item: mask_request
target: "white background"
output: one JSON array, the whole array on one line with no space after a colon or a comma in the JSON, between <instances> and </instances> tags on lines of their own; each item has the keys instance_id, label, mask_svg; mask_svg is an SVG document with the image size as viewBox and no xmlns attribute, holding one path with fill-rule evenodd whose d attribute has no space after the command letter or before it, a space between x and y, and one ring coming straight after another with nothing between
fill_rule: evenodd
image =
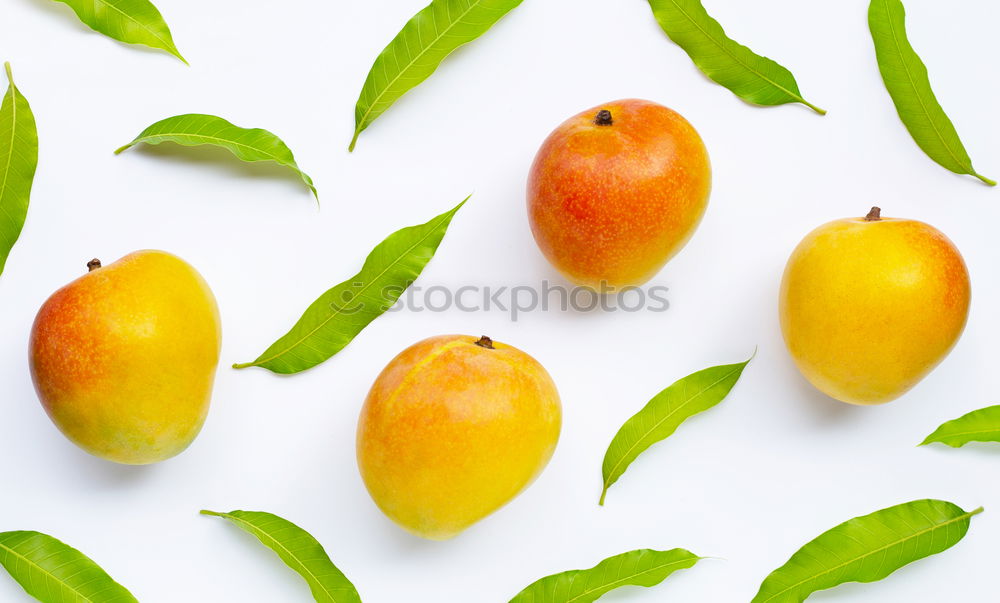
<instances>
[{"instance_id":1,"label":"white background","mask_svg":"<svg viewBox=\"0 0 1000 603\"><path fill-rule=\"evenodd\" d=\"M296 522L316 536L368 602L502 603L537 578L635 548L687 548L710 559L650 590L630 588L605 597L609 601L749 602L763 578L810 538L850 517L926 496L986 509L961 544L872 585L847 585L812 598L846 603L986 600L1000 589L1000 448L980 444L959 450L914 446L941 422L998 401L994 389L1000 284L994 228L1000 218L1000 191L940 169L919 151L899 121L878 75L862 0L836 2L712 0L706 4L732 36L793 70L807 99L831 111L823 118L800 106L752 108L703 77L661 31L642 0L528 0L477 42L461 50L364 133L353 156L347 153L355 100L374 57L426 0L314 1L158 0L190 69L166 54L118 44L81 26L67 6L46 0L8 0L0 11L0 59L8 60L38 119L41 153L28 221L0 282L0 529L46 531L83 550L144 602L308 601L308 588L269 551L225 521L198 516L200 508L268 510ZM699 129L711 153L716 176L708 214L692 241L651 284L670 287L671 310L661 314L533 313L513 323L505 313L392 313L377 320L344 351L315 370L286 379L260 370L233 371L228 364L252 359L287 329L320 293L355 273L369 249L399 227L424 222L474 192L418 283L422 285L530 285L558 278L532 242L524 209L524 180L535 151L552 128L577 111L624 96L654 99L679 111ZM124 467L90 457L63 438L38 406L25 357L30 323L48 294L83 273L94 255L108 262L141 247L166 249L188 259L209 280L220 302L226 337L213 405L205 430L186 453L155 467ZM534 486L508 506L449 543L421 542L390 523L371 502L355 469L354 440L358 410L376 373L401 349L426 336L453 332L491 335L531 353L550 370L564 398L564 431L553 461ZM777 287L788 254L805 233L829 219L862 215L877 202L887 215L922 219L948 234L965 255L973 278L974 301L968 329L951 356L910 394L888 406L856 409L825 398L799 377L781 341L776 310ZM908 0L910 35L980 172L1000 178L1000 80L992 76L1000 49L995 2ZM726 402L689 422L638 460L598 507L601 459L618 426L664 386L698 369L747 358L757 345L760 352ZM220 151L161 147L113 156L112 151L157 119L186 112L217 113L243 126L266 127L285 139L321 191L320 211L297 179L278 168L243 166ZM27 600L16 583L0 575L0 601Z\"/></svg>"}]
</instances>

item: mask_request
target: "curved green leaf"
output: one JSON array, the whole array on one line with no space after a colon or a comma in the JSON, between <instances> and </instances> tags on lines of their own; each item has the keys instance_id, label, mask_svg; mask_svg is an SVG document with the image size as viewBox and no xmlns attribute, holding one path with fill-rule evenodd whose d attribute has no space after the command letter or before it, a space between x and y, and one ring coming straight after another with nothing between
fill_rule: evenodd
<instances>
[{"instance_id":1,"label":"curved green leaf","mask_svg":"<svg viewBox=\"0 0 1000 603\"><path fill-rule=\"evenodd\" d=\"M649 587L656 586L676 571L693 567L701 558L683 549L660 551L644 549L629 552L606 559L591 569L568 571L543 578L530 585L513 598L510 603L591 603L611 591L626 585Z\"/></svg>"},{"instance_id":2,"label":"curved green leaf","mask_svg":"<svg viewBox=\"0 0 1000 603\"><path fill-rule=\"evenodd\" d=\"M302 576L309 586L316 601L320 603L361 603L359 593L351 582L332 562L321 544L310 534L296 525L280 517L267 512L239 511L224 513L202 510L201 514L225 518L241 529L253 535L280 557L283 562Z\"/></svg>"},{"instance_id":3,"label":"curved green leaf","mask_svg":"<svg viewBox=\"0 0 1000 603\"><path fill-rule=\"evenodd\" d=\"M931 87L926 67L908 41L905 26L905 10L901 0L872 0L868 12L869 25L874 43L878 64L883 80L896 108L900 118L918 146L933 160L952 172L974 176L990 186L995 186L996 182L977 173L965 148L953 124L938 102Z\"/></svg>"},{"instance_id":4,"label":"curved green leaf","mask_svg":"<svg viewBox=\"0 0 1000 603\"><path fill-rule=\"evenodd\" d=\"M298 174L307 186L318 199L318 194L311 178L298 167L292 152L282 140L272 133L263 129L248 129L237 126L220 117L202 114L185 114L164 119L149 126L132 141L116 150L114 154L119 154L133 146L141 143L156 145L165 142L171 142L186 146L212 145L226 149L242 161L249 162L272 161L289 168Z\"/></svg>"},{"instance_id":5,"label":"curved green leaf","mask_svg":"<svg viewBox=\"0 0 1000 603\"><path fill-rule=\"evenodd\" d=\"M177 49L168 26L157 8L148 0L55 0L66 4L72 8L82 22L94 30L116 40L131 44L137 44L167 51L186 64L187 62Z\"/></svg>"},{"instance_id":6,"label":"curved green leaf","mask_svg":"<svg viewBox=\"0 0 1000 603\"><path fill-rule=\"evenodd\" d=\"M0 274L4 269L9 254L20 235L27 215L32 184L37 164L38 152L38 140L35 121L28 102L15 86L9 62L4 65L9 83L9 87L0 105Z\"/></svg>"},{"instance_id":7,"label":"curved green leaf","mask_svg":"<svg viewBox=\"0 0 1000 603\"><path fill-rule=\"evenodd\" d=\"M698 68L709 78L728 89L744 100L759 105L770 106L798 102L824 116L825 111L806 101L801 94L794 76L789 70L770 59L756 54L748 48L730 39L718 22L709 15L699 0L648 0L658 22L667 35L687 53Z\"/></svg>"},{"instance_id":8,"label":"curved green leaf","mask_svg":"<svg viewBox=\"0 0 1000 603\"><path fill-rule=\"evenodd\" d=\"M752 358L742 363L712 367L692 374L674 383L651 399L644 408L625 422L613 439L606 453L603 463L603 488L599 504L603 505L609 488L617 481L635 459L652 445L672 435L683 422L692 416L709 409L720 403L729 394Z\"/></svg>"},{"instance_id":9,"label":"curved green leaf","mask_svg":"<svg viewBox=\"0 0 1000 603\"><path fill-rule=\"evenodd\" d=\"M474 40L482 35L511 10L524 0L433 0L431 4L415 15L380 54L373 65L364 84L355 111L356 129L348 150L353 151L361 132L402 96L429 77L446 57L461 46Z\"/></svg>"},{"instance_id":10,"label":"curved green leaf","mask_svg":"<svg viewBox=\"0 0 1000 603\"><path fill-rule=\"evenodd\" d=\"M43 603L137 603L135 597L126 589L115 581L95 563L79 551L48 535L31 531L0 532L0 563L25 590L30 595Z\"/></svg>"},{"instance_id":11,"label":"curved green leaf","mask_svg":"<svg viewBox=\"0 0 1000 603\"><path fill-rule=\"evenodd\" d=\"M1000 405L977 410L950 421L946 422L939 427L920 444L921 446L936 442L957 448L971 442L1000 442Z\"/></svg>"},{"instance_id":12,"label":"curved green leaf","mask_svg":"<svg viewBox=\"0 0 1000 603\"><path fill-rule=\"evenodd\" d=\"M309 369L327 360L345 347L369 324L393 305L404 291L415 281L437 250L455 214L467 202L467 197L459 205L424 224L405 228L393 233L371 251L359 273L324 293L311 305L288 333L280 338L252 362L232 365L237 369L259 366L280 374L293 374Z\"/></svg>"},{"instance_id":13,"label":"curved green leaf","mask_svg":"<svg viewBox=\"0 0 1000 603\"><path fill-rule=\"evenodd\" d=\"M828 589L850 581L866 583L881 580L905 565L946 550L962 540L968 530L971 517L981 512L982 508L967 513L953 503L937 500L918 500L878 511L872 514L852 519L829 530L799 549L785 565L771 573L764 581L751 603L800 603L817 591Z\"/></svg>"}]
</instances>

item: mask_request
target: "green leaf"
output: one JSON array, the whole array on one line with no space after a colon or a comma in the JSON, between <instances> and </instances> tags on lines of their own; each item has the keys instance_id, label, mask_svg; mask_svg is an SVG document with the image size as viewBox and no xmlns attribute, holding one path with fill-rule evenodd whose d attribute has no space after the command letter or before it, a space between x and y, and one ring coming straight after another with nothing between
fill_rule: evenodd
<instances>
[{"instance_id":1,"label":"green leaf","mask_svg":"<svg viewBox=\"0 0 1000 603\"><path fill-rule=\"evenodd\" d=\"M280 338L252 362L232 365L236 368L261 367L283 375L297 373L318 365L336 354L349 344L366 326L391 307L419 275L434 255L456 213L466 203L467 198L456 207L424 224L405 228L393 233L371 251L359 273L324 293L311 305L288 333Z\"/></svg>"},{"instance_id":2,"label":"green leaf","mask_svg":"<svg viewBox=\"0 0 1000 603\"><path fill-rule=\"evenodd\" d=\"M709 15L699 0L649 0L656 19L667 35L687 53L698 68L709 78L728 89L745 101L759 105L770 106L798 102L825 116L825 111L806 101L801 94L794 76L789 70L770 59L756 54L748 48L730 39L717 21Z\"/></svg>"},{"instance_id":3,"label":"green leaf","mask_svg":"<svg viewBox=\"0 0 1000 603\"><path fill-rule=\"evenodd\" d=\"M323 547L312 535L291 522L270 513L238 510L225 513L203 510L201 514L225 518L240 528L256 537L279 556L283 562L302 576L309 586L316 601L320 603L362 603L358 591L345 575L333 564Z\"/></svg>"},{"instance_id":4,"label":"green leaf","mask_svg":"<svg viewBox=\"0 0 1000 603\"><path fill-rule=\"evenodd\" d=\"M626 585L649 587L656 586L676 571L693 567L701 558L681 548L664 551L644 549L629 552L606 559L591 569L568 571L543 578L530 585L513 598L510 603L591 603L611 591Z\"/></svg>"},{"instance_id":5,"label":"green leaf","mask_svg":"<svg viewBox=\"0 0 1000 603\"><path fill-rule=\"evenodd\" d=\"M917 144L931 159L952 172L974 176L990 186L995 186L996 182L977 173L965 148L953 124L938 102L931 87L926 67L908 41L905 26L905 9L900 0L872 0L869 8L868 19L881 75L901 120Z\"/></svg>"},{"instance_id":6,"label":"green leaf","mask_svg":"<svg viewBox=\"0 0 1000 603\"><path fill-rule=\"evenodd\" d=\"M603 490L598 504L603 505L609 488L617 481L635 459L652 445L670 436L685 420L718 404L728 395L752 358L742 363L712 367L692 374L674 383L651 399L644 408L625 422L611 442L603 462Z\"/></svg>"},{"instance_id":7,"label":"green leaf","mask_svg":"<svg viewBox=\"0 0 1000 603\"><path fill-rule=\"evenodd\" d=\"M79 551L48 535L31 531L12 531L0 533L0 563L23 588L30 595L43 603L137 603L135 597L126 589L115 581L95 563Z\"/></svg>"},{"instance_id":8,"label":"green leaf","mask_svg":"<svg viewBox=\"0 0 1000 603\"><path fill-rule=\"evenodd\" d=\"M431 4L415 15L380 54L370 70L355 109L356 129L348 150L353 151L361 132L402 96L428 78L445 58L459 47L480 37L505 15L524 0L433 0Z\"/></svg>"},{"instance_id":9,"label":"green leaf","mask_svg":"<svg viewBox=\"0 0 1000 603\"><path fill-rule=\"evenodd\" d=\"M35 121L28 102L15 86L9 62L4 65L9 83L9 87L0 105L0 273L2 273L11 250L20 236L27 214L31 189L37 164L38 152L38 140Z\"/></svg>"},{"instance_id":10,"label":"green leaf","mask_svg":"<svg viewBox=\"0 0 1000 603\"><path fill-rule=\"evenodd\" d=\"M66 4L72 8L82 22L94 30L116 40L131 44L137 44L167 51L186 64L187 62L175 46L170 30L157 8L147 0L55 0Z\"/></svg>"},{"instance_id":11,"label":"green leaf","mask_svg":"<svg viewBox=\"0 0 1000 603\"><path fill-rule=\"evenodd\" d=\"M921 446L936 442L957 448L971 442L1000 442L1000 405L985 408L971 412L959 418L946 422L939 427L920 444Z\"/></svg>"},{"instance_id":12,"label":"green leaf","mask_svg":"<svg viewBox=\"0 0 1000 603\"><path fill-rule=\"evenodd\" d=\"M318 194L311 178L298 167L292 152L282 140L272 133L263 129L248 129L237 126L220 117L201 114L185 114L164 119L149 126L132 141L116 150L114 154L119 154L133 146L141 143L156 145L165 142L171 142L186 146L212 145L226 149L242 161L251 162L272 161L289 168L298 174L307 186L318 199Z\"/></svg>"},{"instance_id":13,"label":"green leaf","mask_svg":"<svg viewBox=\"0 0 1000 603\"><path fill-rule=\"evenodd\" d=\"M872 514L852 519L829 530L799 549L785 565L771 573L765 580L751 603L800 603L817 591L828 589L849 582L873 582L883 579L907 564L944 551L962 540L968 530L971 517L982 512L982 508L967 513L953 503L937 500L918 500L878 511Z\"/></svg>"}]
</instances>

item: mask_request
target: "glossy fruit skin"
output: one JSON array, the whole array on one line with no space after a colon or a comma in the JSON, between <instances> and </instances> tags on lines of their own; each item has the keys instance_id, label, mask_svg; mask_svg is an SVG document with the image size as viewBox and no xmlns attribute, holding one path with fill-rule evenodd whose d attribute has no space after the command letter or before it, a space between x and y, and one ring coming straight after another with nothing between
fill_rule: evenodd
<instances>
[{"instance_id":1,"label":"glossy fruit skin","mask_svg":"<svg viewBox=\"0 0 1000 603\"><path fill-rule=\"evenodd\" d=\"M206 418L221 347L221 325L215 298L204 279L185 261L163 251L137 251L112 264L94 270L55 292L40 309L31 332L29 358L34 385L44 409L64 435L89 453L114 462L137 465L159 462L182 452L198 434Z\"/></svg>"},{"instance_id":2,"label":"glossy fruit skin","mask_svg":"<svg viewBox=\"0 0 1000 603\"><path fill-rule=\"evenodd\" d=\"M530 228L543 254L570 281L597 290L641 285L652 277L689 241L706 210L711 187L711 167L706 147L694 127L679 114L654 102L631 99L603 104L583 112L564 122L545 140L531 167L526 191ZM600 111L610 111L611 125L598 125Z\"/></svg>"},{"instance_id":3,"label":"glossy fruit skin","mask_svg":"<svg viewBox=\"0 0 1000 603\"><path fill-rule=\"evenodd\" d=\"M837 400L858 405L872 405L892 401L911 389L944 359L963 333L970 307L971 287L967 267L957 248L944 234L927 224L914 220L883 218L876 221L854 218L834 221L815 229L797 246L787 265L780 290L780 320L786 344L801 373L818 389Z\"/></svg>"},{"instance_id":4,"label":"glossy fruit skin","mask_svg":"<svg viewBox=\"0 0 1000 603\"><path fill-rule=\"evenodd\" d=\"M555 449L561 429L561 405L555 385L545 369L529 355L503 343L492 342L494 350L478 345L476 336L450 335L428 338L402 351L381 373L368 394L360 417L357 435L358 468L374 501L388 517L415 535L434 540L448 540L506 504L534 481L546 466Z\"/></svg>"}]
</instances>

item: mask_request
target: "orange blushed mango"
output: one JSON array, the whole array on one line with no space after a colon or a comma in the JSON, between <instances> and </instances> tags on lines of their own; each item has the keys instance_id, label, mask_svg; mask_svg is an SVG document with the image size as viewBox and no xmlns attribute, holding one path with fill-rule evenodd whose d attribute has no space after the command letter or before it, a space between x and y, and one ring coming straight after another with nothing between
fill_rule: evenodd
<instances>
[{"instance_id":1,"label":"orange blushed mango","mask_svg":"<svg viewBox=\"0 0 1000 603\"><path fill-rule=\"evenodd\" d=\"M607 103L583 112L564 122L545 140L531 168L527 188L528 215L532 233L543 254L570 281L596 289L638 286L653 277L689 240L705 212L711 188L711 168L706 148L694 127L679 114L657 103L634 99Z\"/></svg>"},{"instance_id":2,"label":"orange blushed mango","mask_svg":"<svg viewBox=\"0 0 1000 603\"><path fill-rule=\"evenodd\" d=\"M968 271L958 248L942 233L926 223L908 219L882 218L877 207L867 217L836 220L814 230L800 242L788 262L780 290L780 320L786 344L801 373L820 390L839 401L860 405L881 404L895 399L911 389L944 359L964 331L970 305L971 289Z\"/></svg>"},{"instance_id":3,"label":"orange blushed mango","mask_svg":"<svg viewBox=\"0 0 1000 603\"><path fill-rule=\"evenodd\" d=\"M538 476L552 456L561 430L561 405L555 385L543 367L530 356L510 346L483 338L459 335L428 338L403 351L383 370L370 390L361 413L357 435L357 453L360 472L374 501L391 519L415 535L436 540L449 539L510 501Z\"/></svg>"},{"instance_id":4,"label":"orange blushed mango","mask_svg":"<svg viewBox=\"0 0 1000 603\"><path fill-rule=\"evenodd\" d=\"M215 299L206 282L190 265L175 256L161 251L139 251L103 268L98 261L89 263L91 271L53 294L40 309L31 332L30 366L37 393L48 415L66 437L93 455L124 464L149 464L181 453L199 433L207 414L221 346L221 327Z\"/></svg>"}]
</instances>

